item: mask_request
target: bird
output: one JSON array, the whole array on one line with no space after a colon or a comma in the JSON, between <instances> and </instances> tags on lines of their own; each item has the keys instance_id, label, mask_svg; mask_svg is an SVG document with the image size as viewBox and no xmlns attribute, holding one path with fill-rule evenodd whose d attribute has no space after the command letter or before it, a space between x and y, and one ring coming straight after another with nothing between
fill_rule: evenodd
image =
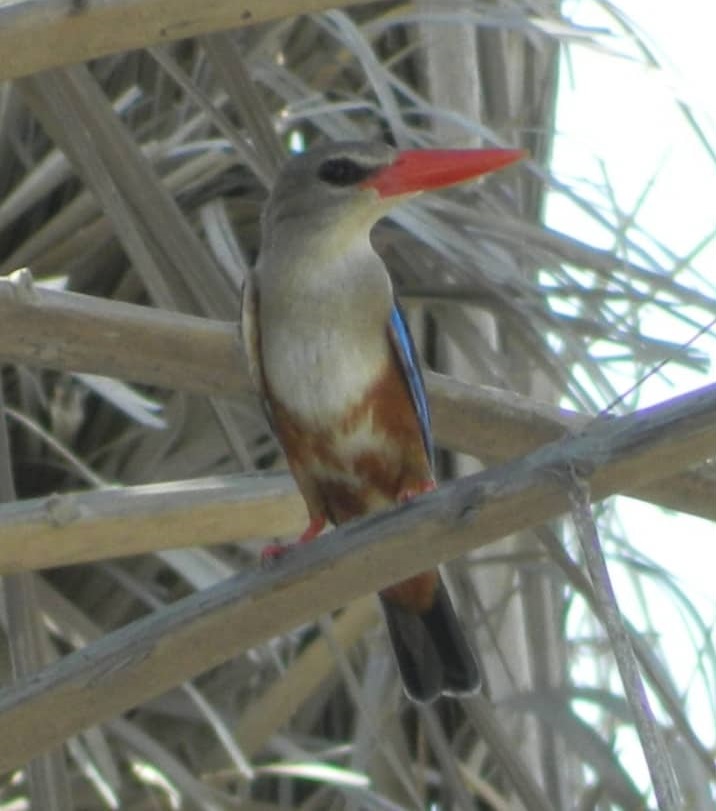
<instances>
[{"instance_id":1,"label":"bird","mask_svg":"<svg viewBox=\"0 0 716 811\"><path fill-rule=\"evenodd\" d=\"M291 156L280 171L262 212L260 256L245 281L242 297L241 328L251 376L307 508L309 523L298 543L314 540L328 523L335 525L402 503L436 488L429 407L417 352L386 267L370 242L371 227L397 204L417 194L475 178L520 160L526 153L516 149L417 149L400 151L382 142L330 142ZM405 692L415 702L426 705L442 695L463 696L479 691L482 676L439 570L434 569L389 586L378 594ZM264 551L265 560L280 555L286 547L274 545Z\"/></svg>"}]
</instances>

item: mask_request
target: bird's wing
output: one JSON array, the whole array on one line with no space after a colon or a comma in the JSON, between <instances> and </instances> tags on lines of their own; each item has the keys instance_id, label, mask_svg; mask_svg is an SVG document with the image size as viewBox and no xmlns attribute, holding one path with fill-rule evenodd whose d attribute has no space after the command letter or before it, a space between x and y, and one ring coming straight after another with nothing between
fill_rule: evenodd
<instances>
[{"instance_id":1,"label":"bird's wing","mask_svg":"<svg viewBox=\"0 0 716 811\"><path fill-rule=\"evenodd\" d=\"M252 382L260 398L266 416L270 425L273 426L273 421L265 385L261 357L261 342L259 324L259 297L258 288L249 272L246 276L241 292L241 333L248 361L249 374Z\"/></svg>"},{"instance_id":2,"label":"bird's wing","mask_svg":"<svg viewBox=\"0 0 716 811\"><path fill-rule=\"evenodd\" d=\"M431 468L433 467L434 455L431 427L430 413L422 374L415 346L402 309L398 303L394 302L390 318L389 335L403 374L408 386L415 411L419 421L423 443Z\"/></svg>"}]
</instances>

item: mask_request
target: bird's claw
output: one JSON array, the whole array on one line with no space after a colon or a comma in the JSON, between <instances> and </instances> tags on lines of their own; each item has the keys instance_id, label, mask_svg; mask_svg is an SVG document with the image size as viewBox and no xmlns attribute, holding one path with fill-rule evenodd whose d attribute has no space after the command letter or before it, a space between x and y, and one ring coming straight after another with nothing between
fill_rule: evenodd
<instances>
[{"instance_id":1,"label":"bird's claw","mask_svg":"<svg viewBox=\"0 0 716 811\"><path fill-rule=\"evenodd\" d=\"M262 566L269 566L287 554L291 549L293 545L285 545L278 543L272 543L263 548L261 552L260 559Z\"/></svg>"},{"instance_id":2,"label":"bird's claw","mask_svg":"<svg viewBox=\"0 0 716 811\"><path fill-rule=\"evenodd\" d=\"M268 545L262 550L260 558L262 565L270 565L290 552L298 546L314 539L325 527L326 519L322 515L311 519L307 528L295 543L289 544L273 543Z\"/></svg>"},{"instance_id":3,"label":"bird's claw","mask_svg":"<svg viewBox=\"0 0 716 811\"><path fill-rule=\"evenodd\" d=\"M318 516L311 519L308 526L304 532L300 537L298 543L305 543L311 541L319 535L325 527L326 519L324 516Z\"/></svg>"},{"instance_id":4,"label":"bird's claw","mask_svg":"<svg viewBox=\"0 0 716 811\"><path fill-rule=\"evenodd\" d=\"M437 488L435 481L431 480L426 480L419 483L417 487L402 489L398 496L398 502L402 504L410 501L418 496L434 490Z\"/></svg>"}]
</instances>

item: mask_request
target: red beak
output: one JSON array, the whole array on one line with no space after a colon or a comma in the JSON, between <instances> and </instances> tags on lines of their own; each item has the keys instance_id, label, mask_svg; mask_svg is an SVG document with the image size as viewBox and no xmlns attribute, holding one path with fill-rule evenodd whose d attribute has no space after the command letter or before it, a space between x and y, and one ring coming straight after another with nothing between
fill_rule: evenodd
<instances>
[{"instance_id":1,"label":"red beak","mask_svg":"<svg viewBox=\"0 0 716 811\"><path fill-rule=\"evenodd\" d=\"M393 164L382 169L360 185L365 188L374 188L384 198L444 187L459 183L505 167L526 157L528 152L518 149L465 149L463 150L411 150L400 152Z\"/></svg>"}]
</instances>

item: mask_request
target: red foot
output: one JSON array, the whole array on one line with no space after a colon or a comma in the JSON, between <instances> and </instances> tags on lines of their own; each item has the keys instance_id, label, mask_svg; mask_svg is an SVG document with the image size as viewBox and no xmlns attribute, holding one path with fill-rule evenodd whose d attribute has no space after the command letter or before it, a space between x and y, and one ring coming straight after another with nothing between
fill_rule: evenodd
<instances>
[{"instance_id":1,"label":"red foot","mask_svg":"<svg viewBox=\"0 0 716 811\"><path fill-rule=\"evenodd\" d=\"M262 564L269 564L278 559L291 549L291 545L283 545L279 543L275 543L265 546L261 552L260 559Z\"/></svg>"},{"instance_id":2,"label":"red foot","mask_svg":"<svg viewBox=\"0 0 716 811\"><path fill-rule=\"evenodd\" d=\"M318 516L311 519L309 525L300 537L297 543L305 543L311 541L321 533L325 526L326 522L326 518L323 516Z\"/></svg>"},{"instance_id":3,"label":"red foot","mask_svg":"<svg viewBox=\"0 0 716 811\"><path fill-rule=\"evenodd\" d=\"M311 519L309 524L296 543L283 545L279 543L268 544L262 551L260 557L262 564L268 564L280 558L300 544L309 542L319 535L324 528L326 523L326 519L323 515Z\"/></svg>"},{"instance_id":4,"label":"red foot","mask_svg":"<svg viewBox=\"0 0 716 811\"><path fill-rule=\"evenodd\" d=\"M398 503L405 503L422 494L435 490L438 487L433 479L420 482L418 487L414 488L407 488L402 490L398 495Z\"/></svg>"}]
</instances>

